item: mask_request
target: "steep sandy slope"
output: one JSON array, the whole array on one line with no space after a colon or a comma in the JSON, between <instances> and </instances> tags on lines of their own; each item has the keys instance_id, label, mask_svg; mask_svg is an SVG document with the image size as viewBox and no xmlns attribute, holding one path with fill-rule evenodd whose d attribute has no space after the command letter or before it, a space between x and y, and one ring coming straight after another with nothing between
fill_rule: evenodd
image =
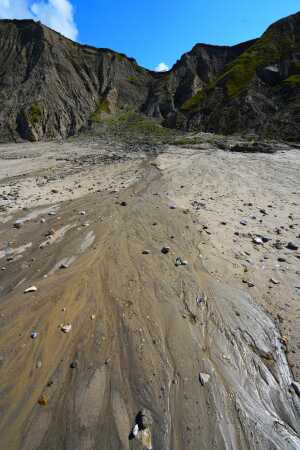
<instances>
[{"instance_id":1,"label":"steep sandy slope","mask_svg":"<svg viewBox=\"0 0 300 450\"><path fill-rule=\"evenodd\" d=\"M1 352L1 442L6 450L98 449L109 450L142 448L138 441L128 439L136 415L141 408L149 410L153 419L151 429L154 449L170 450L192 449L279 450L300 448L299 421L299 386L294 381L286 359L283 341L271 318L243 289L239 289L208 272L203 261L206 245L200 237L198 217L179 208L181 198L174 196L185 165L164 166L161 159L150 159L136 169L143 180L119 192L95 193L59 204L56 208L27 216L30 211L16 217L29 219L18 228L13 228L14 219L1 226L1 239L18 247L31 243L23 257L15 257L1 273L0 284L2 289L0 306L1 322L0 346ZM24 294L24 290L34 284L38 292ZM69 333L64 333L60 327L69 323L73 326ZM175 266L177 256L187 261L187 265ZM176 209L170 208L172 200L180 201ZM163 246L170 246L170 252L161 253ZM48 244L40 248L46 238Z\"/></svg>"}]
</instances>

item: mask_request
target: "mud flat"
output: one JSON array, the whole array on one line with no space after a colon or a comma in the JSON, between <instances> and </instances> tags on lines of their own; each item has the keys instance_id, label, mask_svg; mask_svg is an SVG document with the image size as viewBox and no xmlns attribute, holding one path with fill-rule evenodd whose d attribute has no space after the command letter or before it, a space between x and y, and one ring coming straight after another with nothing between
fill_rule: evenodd
<instances>
[{"instance_id":1,"label":"mud flat","mask_svg":"<svg viewBox=\"0 0 300 450\"><path fill-rule=\"evenodd\" d=\"M151 415L153 449L237 449L300 449L299 421L300 407L299 320L300 316L299 187L300 154L298 149L267 154L230 153L212 147L196 148L165 147L159 155L141 152L132 154L100 142L89 142L84 145L73 143L29 145L26 151L36 163L26 166L22 146L0 147L1 168L0 279L0 411L1 443L6 450L95 449L143 449L138 439L128 439L137 413L144 407ZM34 286L37 291L24 294L24 290Z\"/></svg>"}]
</instances>

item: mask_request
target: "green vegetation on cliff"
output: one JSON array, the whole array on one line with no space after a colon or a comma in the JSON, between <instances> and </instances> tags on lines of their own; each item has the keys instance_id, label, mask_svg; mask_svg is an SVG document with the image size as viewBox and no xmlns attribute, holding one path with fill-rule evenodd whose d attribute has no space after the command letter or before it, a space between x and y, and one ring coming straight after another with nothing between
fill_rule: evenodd
<instances>
[{"instance_id":1,"label":"green vegetation on cliff","mask_svg":"<svg viewBox=\"0 0 300 450\"><path fill-rule=\"evenodd\" d=\"M132 142L136 141L151 142L169 142L173 141L173 138L178 135L178 132L161 126L156 120L142 115L132 110L127 110L105 117L101 122L94 130L95 132L122 140Z\"/></svg>"},{"instance_id":2,"label":"green vegetation on cliff","mask_svg":"<svg viewBox=\"0 0 300 450\"><path fill-rule=\"evenodd\" d=\"M42 117L42 110L39 104L37 103L33 103L35 104L32 104L30 109L29 111L28 120L31 125L35 125L39 123L41 121Z\"/></svg>"},{"instance_id":3,"label":"green vegetation on cliff","mask_svg":"<svg viewBox=\"0 0 300 450\"><path fill-rule=\"evenodd\" d=\"M287 29L285 27L271 27L260 39L241 55L231 64L227 68L227 69L216 81L218 85L224 85L228 96L233 97L243 92L249 85L252 80L255 76L258 69L267 65L278 62L289 55L294 48L294 42Z\"/></svg>"},{"instance_id":4,"label":"green vegetation on cliff","mask_svg":"<svg viewBox=\"0 0 300 450\"><path fill-rule=\"evenodd\" d=\"M100 122L102 117L102 113L110 114L111 111L110 110L109 103L107 99L103 100L100 100L97 104L96 110L91 114L90 118L92 122Z\"/></svg>"}]
</instances>

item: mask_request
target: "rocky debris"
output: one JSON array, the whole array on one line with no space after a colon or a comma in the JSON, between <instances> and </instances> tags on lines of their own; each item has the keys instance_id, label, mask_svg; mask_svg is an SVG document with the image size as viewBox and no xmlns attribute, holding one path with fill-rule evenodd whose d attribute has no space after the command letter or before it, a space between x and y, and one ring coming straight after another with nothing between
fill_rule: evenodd
<instances>
[{"instance_id":1,"label":"rocky debris","mask_svg":"<svg viewBox=\"0 0 300 450\"><path fill-rule=\"evenodd\" d=\"M271 154L275 153L278 149L277 147L272 144L268 144L263 142L242 142L228 146L228 150L232 152L251 153L266 153Z\"/></svg>"},{"instance_id":2,"label":"rocky debris","mask_svg":"<svg viewBox=\"0 0 300 450\"><path fill-rule=\"evenodd\" d=\"M275 245L273 245L276 249L281 250L284 248L284 243L279 240L278 240L273 244Z\"/></svg>"},{"instance_id":3,"label":"rocky debris","mask_svg":"<svg viewBox=\"0 0 300 450\"><path fill-rule=\"evenodd\" d=\"M122 201L120 204L120 205L125 207L126 205L127 207L127 202L126 201Z\"/></svg>"},{"instance_id":4,"label":"rocky debris","mask_svg":"<svg viewBox=\"0 0 300 450\"><path fill-rule=\"evenodd\" d=\"M143 250L142 253L144 255L149 255L151 253L150 250Z\"/></svg>"},{"instance_id":5,"label":"rocky debris","mask_svg":"<svg viewBox=\"0 0 300 450\"><path fill-rule=\"evenodd\" d=\"M69 323L67 324L62 324L60 327L62 332L63 331L65 333L69 333L72 329L72 325Z\"/></svg>"},{"instance_id":6,"label":"rocky debris","mask_svg":"<svg viewBox=\"0 0 300 450\"><path fill-rule=\"evenodd\" d=\"M37 292L37 288L36 286L32 286L30 287L26 289L25 289L24 293L27 294L25 293L30 293Z\"/></svg>"},{"instance_id":7,"label":"rocky debris","mask_svg":"<svg viewBox=\"0 0 300 450\"><path fill-rule=\"evenodd\" d=\"M199 381L202 386L203 386L207 383L208 383L210 379L210 375L205 373L200 372L199 375Z\"/></svg>"},{"instance_id":8,"label":"rocky debris","mask_svg":"<svg viewBox=\"0 0 300 450\"><path fill-rule=\"evenodd\" d=\"M42 368L42 361L38 360L40 361L37 361L36 366L37 370L38 369Z\"/></svg>"},{"instance_id":9,"label":"rocky debris","mask_svg":"<svg viewBox=\"0 0 300 450\"><path fill-rule=\"evenodd\" d=\"M42 406L47 406L49 402L48 396L44 394L43 394L39 397L38 402L38 404Z\"/></svg>"},{"instance_id":10,"label":"rocky debris","mask_svg":"<svg viewBox=\"0 0 300 450\"><path fill-rule=\"evenodd\" d=\"M207 300L207 299L206 295L198 295L196 298L196 303L198 306L205 305Z\"/></svg>"},{"instance_id":11,"label":"rocky debris","mask_svg":"<svg viewBox=\"0 0 300 450\"><path fill-rule=\"evenodd\" d=\"M24 222L21 220L17 220L14 224L14 228L19 229L23 226Z\"/></svg>"},{"instance_id":12,"label":"rocky debris","mask_svg":"<svg viewBox=\"0 0 300 450\"><path fill-rule=\"evenodd\" d=\"M289 242L286 247L286 248L290 250L295 251L299 249L299 246L293 243L294 242Z\"/></svg>"},{"instance_id":13,"label":"rocky debris","mask_svg":"<svg viewBox=\"0 0 300 450\"><path fill-rule=\"evenodd\" d=\"M169 207L169 209L174 210L177 208L176 204L170 204Z\"/></svg>"},{"instance_id":14,"label":"rocky debris","mask_svg":"<svg viewBox=\"0 0 300 450\"><path fill-rule=\"evenodd\" d=\"M242 280L244 284L247 284L249 288L251 288L255 286L255 285L252 281L245 279Z\"/></svg>"},{"instance_id":15,"label":"rocky debris","mask_svg":"<svg viewBox=\"0 0 300 450\"><path fill-rule=\"evenodd\" d=\"M277 262L286 262L287 261L286 258L280 257L279 256L277 260L279 261Z\"/></svg>"},{"instance_id":16,"label":"rocky debris","mask_svg":"<svg viewBox=\"0 0 300 450\"><path fill-rule=\"evenodd\" d=\"M161 253L166 254L168 254L170 251L170 247L168 246L163 246L161 250Z\"/></svg>"},{"instance_id":17,"label":"rocky debris","mask_svg":"<svg viewBox=\"0 0 300 450\"><path fill-rule=\"evenodd\" d=\"M152 416L150 410L142 409L137 415L135 419L135 423L129 435L129 440L137 439L141 442L142 446L145 450L152 450L152 438L151 429L153 422Z\"/></svg>"},{"instance_id":18,"label":"rocky debris","mask_svg":"<svg viewBox=\"0 0 300 450\"><path fill-rule=\"evenodd\" d=\"M31 338L34 339L36 339L38 336L38 332L34 331L31 333Z\"/></svg>"},{"instance_id":19,"label":"rocky debris","mask_svg":"<svg viewBox=\"0 0 300 450\"><path fill-rule=\"evenodd\" d=\"M257 237L257 236L253 238L253 243L257 244L258 245L263 245L263 243L264 243L262 238L261 237Z\"/></svg>"},{"instance_id":20,"label":"rocky debris","mask_svg":"<svg viewBox=\"0 0 300 450\"><path fill-rule=\"evenodd\" d=\"M273 283L274 285L278 285L281 283L279 281L273 278L270 279L271 283Z\"/></svg>"},{"instance_id":21,"label":"rocky debris","mask_svg":"<svg viewBox=\"0 0 300 450\"><path fill-rule=\"evenodd\" d=\"M177 267L181 266L185 266L189 264L188 263L187 261L182 259L181 257L177 257L175 261L175 266Z\"/></svg>"},{"instance_id":22,"label":"rocky debris","mask_svg":"<svg viewBox=\"0 0 300 450\"><path fill-rule=\"evenodd\" d=\"M72 362L71 361L70 368L73 369L77 369L79 365L78 361L76 360Z\"/></svg>"}]
</instances>

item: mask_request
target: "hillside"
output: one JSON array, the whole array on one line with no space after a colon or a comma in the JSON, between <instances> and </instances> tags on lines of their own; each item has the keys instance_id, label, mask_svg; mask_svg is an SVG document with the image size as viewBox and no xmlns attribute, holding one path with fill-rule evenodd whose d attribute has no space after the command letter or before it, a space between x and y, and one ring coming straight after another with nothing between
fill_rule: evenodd
<instances>
[{"instance_id":1,"label":"hillside","mask_svg":"<svg viewBox=\"0 0 300 450\"><path fill-rule=\"evenodd\" d=\"M0 20L0 141L6 141L63 138L76 134L82 129L100 121L102 117L125 108L159 119L164 125L181 129L211 131L225 134L238 133L251 133L269 137L299 140L300 12L273 24L260 39L240 44L232 47L198 44L189 52L183 55L170 71L165 73L155 73L140 67L134 59L107 49L98 49L74 43L39 23L28 20L18 21Z\"/></svg>"}]
</instances>

